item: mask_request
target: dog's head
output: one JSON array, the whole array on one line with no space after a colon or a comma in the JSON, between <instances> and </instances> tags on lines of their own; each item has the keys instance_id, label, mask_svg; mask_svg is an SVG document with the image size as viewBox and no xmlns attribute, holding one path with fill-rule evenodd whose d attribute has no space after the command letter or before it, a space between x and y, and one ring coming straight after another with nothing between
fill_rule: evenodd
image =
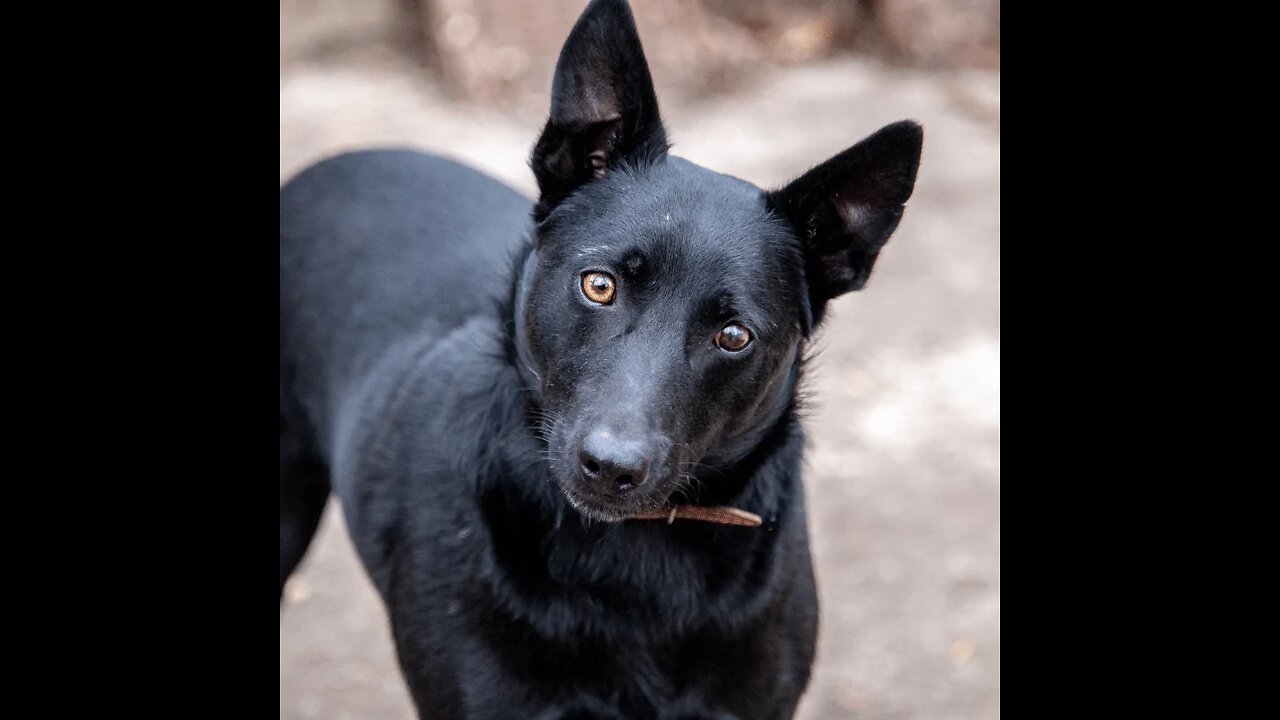
<instances>
[{"instance_id":1,"label":"dog's head","mask_svg":"<svg viewBox=\"0 0 1280 720\"><path fill-rule=\"evenodd\" d=\"M921 127L906 121L889 125L809 171L782 189L769 192L670 155L648 67L626 0L593 0L576 23L559 57L552 90L550 117L530 159L541 192L534 213L537 224L536 254L523 278L521 355L540 385L544 431L556 480L573 505L589 516L615 522L637 511L662 506L692 475L739 460L790 405L803 346L831 298L864 286L881 249L897 225L914 185L922 141Z\"/></svg>"}]
</instances>

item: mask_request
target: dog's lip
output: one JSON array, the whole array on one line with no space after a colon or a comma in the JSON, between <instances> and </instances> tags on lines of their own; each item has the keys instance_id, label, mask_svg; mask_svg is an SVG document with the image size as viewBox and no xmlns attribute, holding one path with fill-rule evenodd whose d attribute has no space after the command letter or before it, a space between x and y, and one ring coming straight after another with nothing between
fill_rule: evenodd
<instances>
[{"instance_id":1,"label":"dog's lip","mask_svg":"<svg viewBox=\"0 0 1280 720\"><path fill-rule=\"evenodd\" d=\"M588 517L613 522L619 522L628 518L629 512L617 502L599 497L592 497L587 494L577 491L565 489L564 494L570 505L576 511Z\"/></svg>"},{"instance_id":2,"label":"dog's lip","mask_svg":"<svg viewBox=\"0 0 1280 720\"><path fill-rule=\"evenodd\" d=\"M619 522L627 519L637 512L667 507L667 499L650 498L643 502L638 503L601 494L587 488L571 487L561 487L564 495L575 509L589 516L613 522Z\"/></svg>"}]
</instances>

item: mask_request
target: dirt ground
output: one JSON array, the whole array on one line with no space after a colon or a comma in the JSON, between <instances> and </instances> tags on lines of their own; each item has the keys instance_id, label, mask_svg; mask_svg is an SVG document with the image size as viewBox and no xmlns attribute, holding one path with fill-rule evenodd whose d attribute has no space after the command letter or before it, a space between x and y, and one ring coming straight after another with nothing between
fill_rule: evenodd
<instances>
[{"instance_id":1,"label":"dirt ground","mask_svg":"<svg viewBox=\"0 0 1280 720\"><path fill-rule=\"evenodd\" d=\"M990 72L935 73L887 68L868 60L842 59L800 68L772 71L734 94L701 100L671 100L656 77L675 154L764 186L779 185L890 121L912 117L926 128L924 155L916 191L866 290L838 299L818 341L823 349L810 379L816 405L807 424L811 436L806 478L821 604L821 637L813 677L798 718L995 720L1000 715L999 74ZM361 69L293 68L281 76L281 181L336 150L384 144L409 144L464 159L532 195L535 185L524 161L547 112L541 105L501 113L447 102L419 74L390 62ZM289 586L280 622L280 704L282 720L409 719L414 716L397 667L383 610L354 555L335 507L331 507L311 551Z\"/></svg>"}]
</instances>

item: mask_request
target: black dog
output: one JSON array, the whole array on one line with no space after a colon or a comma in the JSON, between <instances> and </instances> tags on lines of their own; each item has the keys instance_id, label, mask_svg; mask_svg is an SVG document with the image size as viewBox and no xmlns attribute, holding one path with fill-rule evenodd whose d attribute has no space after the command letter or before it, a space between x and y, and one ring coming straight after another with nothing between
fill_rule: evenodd
<instances>
[{"instance_id":1,"label":"black dog","mask_svg":"<svg viewBox=\"0 0 1280 720\"><path fill-rule=\"evenodd\" d=\"M420 715L429 718L789 718L807 684L815 646L817 610L800 473L803 440L795 401L806 345L832 297L863 287L914 186L923 133L911 121L891 124L774 193L671 156L632 15L624 0L594 0L573 28L557 63L549 120L531 156L540 191L536 205L486 175L409 149L345 153L308 169L281 191L281 586L304 554L331 489L339 496L357 550L389 613L401 665Z\"/></svg>"}]
</instances>

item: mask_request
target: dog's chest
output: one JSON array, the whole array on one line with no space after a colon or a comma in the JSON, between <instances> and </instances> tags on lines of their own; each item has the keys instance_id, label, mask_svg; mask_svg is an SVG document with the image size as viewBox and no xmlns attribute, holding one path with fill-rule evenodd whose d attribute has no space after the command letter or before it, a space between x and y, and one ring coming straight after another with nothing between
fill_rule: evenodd
<instances>
[{"instance_id":1,"label":"dog's chest","mask_svg":"<svg viewBox=\"0 0 1280 720\"><path fill-rule=\"evenodd\" d=\"M549 637L531 632L519 622L506 625L490 616L487 622L488 645L508 679L504 686L524 688L520 694L533 695L538 706L562 707L573 718L572 709L590 710L595 717L665 720L674 708L682 708L682 718L721 717L754 717L743 704L743 698L757 692L764 698L772 697L780 680L775 658L767 656L749 634L735 635L707 628L657 640L664 634L655 628L622 634ZM746 682L749 690L744 693L738 684Z\"/></svg>"}]
</instances>

